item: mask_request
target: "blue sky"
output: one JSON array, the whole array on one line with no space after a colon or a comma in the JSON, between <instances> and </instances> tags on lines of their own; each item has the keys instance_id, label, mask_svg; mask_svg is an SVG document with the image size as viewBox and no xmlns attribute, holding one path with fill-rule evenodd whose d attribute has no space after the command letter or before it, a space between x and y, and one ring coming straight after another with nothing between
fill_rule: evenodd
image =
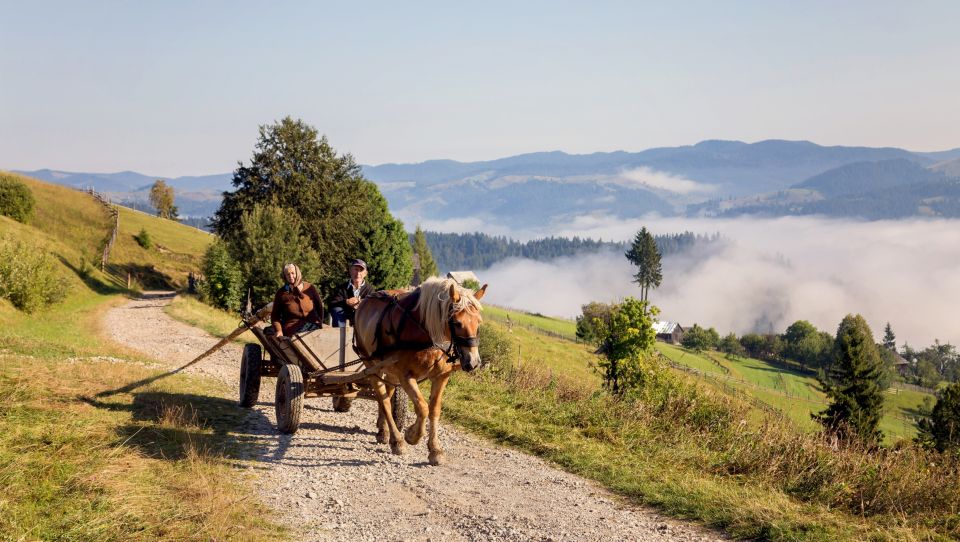
<instances>
[{"instance_id":1,"label":"blue sky","mask_svg":"<svg viewBox=\"0 0 960 542\"><path fill-rule=\"evenodd\" d=\"M3 2L0 41L0 169L129 170L168 176L225 172L250 156L259 126L289 114L303 119L327 135L338 150L353 153L361 163L414 162L434 158L477 160L548 149L579 153L689 144L705 139L807 139L823 144L894 146L929 151L960 147L960 31L960 2L699 2L641 3L490 2L462 7L452 3L186 2Z\"/></svg>"}]
</instances>

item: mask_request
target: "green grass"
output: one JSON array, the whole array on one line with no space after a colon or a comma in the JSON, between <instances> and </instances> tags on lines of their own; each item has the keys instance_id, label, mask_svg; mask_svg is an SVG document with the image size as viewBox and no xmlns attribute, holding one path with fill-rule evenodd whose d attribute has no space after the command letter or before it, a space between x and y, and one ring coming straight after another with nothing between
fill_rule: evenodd
<instances>
[{"instance_id":1,"label":"green grass","mask_svg":"<svg viewBox=\"0 0 960 542\"><path fill-rule=\"evenodd\" d=\"M252 450L246 435L233 434L241 415L229 390L205 381L162 373L141 364L152 360L104 340L99 330L100 315L111 306L125 301L125 289L112 276L83 265L93 255L97 256L111 225L103 208L82 193L33 180L26 180L38 201L36 219L27 226L0 217L0 234L25 240L55 256L70 290L64 301L30 315L21 313L5 300L0 300L0 488L0 540L273 540L285 534L269 523L270 515L250 496L251 488L232 464ZM155 259L121 251L116 265L177 268L184 262L161 255ZM101 361L103 356L114 358L116 362Z\"/></svg>"},{"instance_id":2,"label":"green grass","mask_svg":"<svg viewBox=\"0 0 960 542\"><path fill-rule=\"evenodd\" d=\"M691 423L697 418L685 414L634 408L586 390L578 394L562 389L556 379L528 366L520 369L457 377L451 381L444 407L445 416L460 425L500 443L536 454L570 471L595 480L638 503L652 505L672 516L697 519L739 537L773 540L921 540L943 538L930 529L926 522L940 526L940 533L951 531L949 513L909 519L898 514L873 514L866 517L816 497L798 498L799 487L779 476L766 474L767 464L793 461L792 443L799 437L802 447L818 447L817 441L791 435L778 425L765 425L763 430L705 428ZM748 461L750 473L722 465L738 462L743 446L759 446L767 456ZM796 466L801 472L840 469L814 462ZM853 452L839 455L846 469L864 460ZM878 470L914 467L886 462ZM857 479L860 474L839 474L845 480ZM709 394L700 399L699 404L711 401Z\"/></svg>"},{"instance_id":3,"label":"green grass","mask_svg":"<svg viewBox=\"0 0 960 542\"><path fill-rule=\"evenodd\" d=\"M576 323L572 321L549 317L541 315L514 311L491 305L484 305L484 315L496 321L506 322L508 317L516 324L526 327L532 327L546 331L566 338L572 341L576 339Z\"/></svg>"},{"instance_id":4,"label":"green grass","mask_svg":"<svg viewBox=\"0 0 960 542\"><path fill-rule=\"evenodd\" d=\"M706 374L702 378L706 384L722 389L726 386L736 389L782 412L799 427L809 431L817 431L819 427L810 416L827 408L828 400L819 383L813 375L745 357L732 360L715 351L697 353L678 346L658 342L654 348L672 362ZM522 324L512 327L522 351L532 351L531 356L546 363L554 370L576 379L596 380L596 374L588 368L594 357L588 353L579 358L572 355L551 354L566 349L576 352L589 352L589 348L536 333L537 328L553 334L575 335L575 322L534 316L497 307L484 306L484 312L495 316L491 319L497 322L505 322L508 315L513 322ZM917 435L917 426L912 420L917 415L925 397L934 397L921 392L891 389L886 395L885 411L880 426L885 436L885 442L891 444L901 439L911 439Z\"/></svg>"}]
</instances>

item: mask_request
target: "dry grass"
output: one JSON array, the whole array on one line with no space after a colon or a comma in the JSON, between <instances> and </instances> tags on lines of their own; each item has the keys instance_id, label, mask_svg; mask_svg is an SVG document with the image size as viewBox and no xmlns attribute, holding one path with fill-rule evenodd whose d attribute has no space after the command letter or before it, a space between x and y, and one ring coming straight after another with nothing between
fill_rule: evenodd
<instances>
[{"instance_id":1,"label":"dry grass","mask_svg":"<svg viewBox=\"0 0 960 542\"><path fill-rule=\"evenodd\" d=\"M0 501L0 539L127 540L267 540L280 533L263 519L263 514L244 486L233 481L236 475L229 463L238 445L227 429L230 410L237 411L232 401L219 399L201 384L179 377L160 381L123 393L110 392L119 384L146 379L155 373L137 364L44 360L17 355L4 355L0 362L0 484L6 489Z\"/></svg>"},{"instance_id":2,"label":"dry grass","mask_svg":"<svg viewBox=\"0 0 960 542\"><path fill-rule=\"evenodd\" d=\"M485 373L453 380L444 411L460 424L489 437L548 458L567 469L596 480L640 502L656 505L668 513L699 519L741 537L780 540L930 540L960 537L960 461L907 445L891 449L869 449L852 445L836 448L817 435L804 432L780 416L766 416L760 424L747 420L756 412L750 404L664 370L646 387L626 400L614 399L587 382L567 380L540 365L495 362Z\"/></svg>"}]
</instances>

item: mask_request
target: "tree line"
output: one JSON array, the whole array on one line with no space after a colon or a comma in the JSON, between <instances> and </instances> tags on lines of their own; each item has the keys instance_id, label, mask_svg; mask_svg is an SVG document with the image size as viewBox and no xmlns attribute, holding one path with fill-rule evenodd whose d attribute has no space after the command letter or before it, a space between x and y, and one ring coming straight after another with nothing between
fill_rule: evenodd
<instances>
[{"instance_id":1,"label":"tree line","mask_svg":"<svg viewBox=\"0 0 960 542\"><path fill-rule=\"evenodd\" d=\"M424 236L435 261L441 272L466 269L477 270L487 268L498 261L512 257L518 257L541 261L548 261L559 257L610 250L622 252L630 247L632 243L597 240L579 237L549 237L523 242L504 236L495 236L477 232L471 233L447 233L424 231ZM719 234L697 234L688 231L680 233L653 236L661 256L682 253L719 240Z\"/></svg>"}]
</instances>

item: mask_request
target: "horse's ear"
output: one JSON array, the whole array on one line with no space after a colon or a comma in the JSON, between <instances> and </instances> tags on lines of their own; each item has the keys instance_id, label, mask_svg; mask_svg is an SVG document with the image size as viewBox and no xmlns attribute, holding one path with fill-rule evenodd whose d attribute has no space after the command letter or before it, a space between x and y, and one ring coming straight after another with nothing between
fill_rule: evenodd
<instances>
[{"instance_id":1,"label":"horse's ear","mask_svg":"<svg viewBox=\"0 0 960 542\"><path fill-rule=\"evenodd\" d=\"M460 300L460 295L457 289L455 284L450 284L450 291L449 296L450 300L454 303L458 303Z\"/></svg>"},{"instance_id":2,"label":"horse's ear","mask_svg":"<svg viewBox=\"0 0 960 542\"><path fill-rule=\"evenodd\" d=\"M475 298L475 299L480 300L485 294L488 284L484 284L482 287L473 294Z\"/></svg>"}]
</instances>

